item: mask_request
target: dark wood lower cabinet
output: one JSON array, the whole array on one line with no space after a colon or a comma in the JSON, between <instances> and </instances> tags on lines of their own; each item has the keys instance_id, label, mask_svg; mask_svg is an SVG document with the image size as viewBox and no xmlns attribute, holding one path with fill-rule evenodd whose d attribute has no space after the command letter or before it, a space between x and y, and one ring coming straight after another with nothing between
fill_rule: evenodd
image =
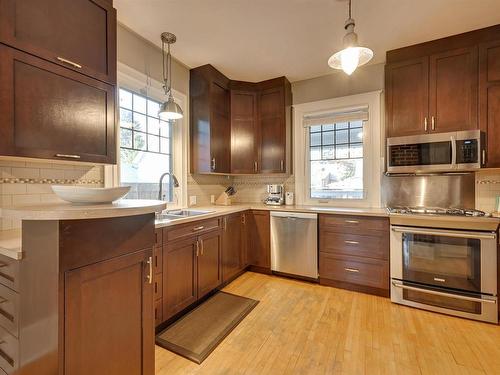
<instances>
[{"instance_id":1,"label":"dark wood lower cabinet","mask_svg":"<svg viewBox=\"0 0 500 375\"><path fill-rule=\"evenodd\" d=\"M237 213L238 214L229 215L223 218L222 251L222 272L223 282L227 282L244 269L245 265L245 249L246 241L244 241L244 236L245 214Z\"/></svg>"},{"instance_id":2,"label":"dark wood lower cabinet","mask_svg":"<svg viewBox=\"0 0 500 375\"><path fill-rule=\"evenodd\" d=\"M270 215L269 211L263 210L253 210L247 216L247 225L246 229L247 241L247 251L248 263L253 266L263 270L270 270Z\"/></svg>"},{"instance_id":3,"label":"dark wood lower cabinet","mask_svg":"<svg viewBox=\"0 0 500 375\"><path fill-rule=\"evenodd\" d=\"M151 347L154 340L153 321L152 289L147 279L148 263L152 254L150 249L89 265L65 273L65 337L64 344L65 358L64 365L66 374L76 375L99 374L115 375L128 374L152 374L154 370L154 354Z\"/></svg>"},{"instance_id":4,"label":"dark wood lower cabinet","mask_svg":"<svg viewBox=\"0 0 500 375\"><path fill-rule=\"evenodd\" d=\"M216 231L199 236L198 241L197 273L198 272L197 294L198 300L214 289L220 286L222 282L221 269L221 261L222 239L220 230Z\"/></svg>"}]
</instances>

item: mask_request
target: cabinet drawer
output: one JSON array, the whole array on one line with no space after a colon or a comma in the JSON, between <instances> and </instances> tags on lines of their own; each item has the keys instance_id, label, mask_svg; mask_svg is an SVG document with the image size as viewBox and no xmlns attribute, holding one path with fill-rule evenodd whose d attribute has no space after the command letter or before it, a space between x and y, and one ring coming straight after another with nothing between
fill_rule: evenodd
<instances>
[{"instance_id":1,"label":"cabinet drawer","mask_svg":"<svg viewBox=\"0 0 500 375\"><path fill-rule=\"evenodd\" d=\"M157 326L163 322L163 312L162 314L163 306L162 308L163 303L162 299L160 299L155 301L154 310L155 326Z\"/></svg>"},{"instance_id":2,"label":"cabinet drawer","mask_svg":"<svg viewBox=\"0 0 500 375\"><path fill-rule=\"evenodd\" d=\"M389 232L389 222L388 218L370 217L335 215L324 215L320 215L320 230L325 228L333 232L348 233L359 234L359 233L371 235L382 235L383 232Z\"/></svg>"},{"instance_id":3,"label":"cabinet drawer","mask_svg":"<svg viewBox=\"0 0 500 375\"><path fill-rule=\"evenodd\" d=\"M171 241L207 232L211 230L219 228L219 218L209 219L210 220L198 221L194 222L171 227L164 232L166 242L167 241Z\"/></svg>"},{"instance_id":4,"label":"cabinet drawer","mask_svg":"<svg viewBox=\"0 0 500 375\"><path fill-rule=\"evenodd\" d=\"M153 262L155 274L161 273L162 271L162 264L163 254L162 247L154 247L153 252Z\"/></svg>"},{"instance_id":5,"label":"cabinet drawer","mask_svg":"<svg viewBox=\"0 0 500 375\"><path fill-rule=\"evenodd\" d=\"M359 256L385 260L388 260L389 246L389 234L382 236L368 236L356 234L331 232L326 229L320 229L320 251L324 252L355 256Z\"/></svg>"},{"instance_id":6,"label":"cabinet drawer","mask_svg":"<svg viewBox=\"0 0 500 375\"><path fill-rule=\"evenodd\" d=\"M19 261L10 258L2 255L0 255L0 283L15 291L19 291Z\"/></svg>"},{"instance_id":7,"label":"cabinet drawer","mask_svg":"<svg viewBox=\"0 0 500 375\"><path fill-rule=\"evenodd\" d=\"M7 374L11 374L15 373L19 366L19 343L17 338L16 338L7 331L0 326L0 366Z\"/></svg>"},{"instance_id":8,"label":"cabinet drawer","mask_svg":"<svg viewBox=\"0 0 500 375\"><path fill-rule=\"evenodd\" d=\"M18 331L19 327L19 294L0 284L0 326L4 328L8 331L13 335L17 337L20 335Z\"/></svg>"},{"instance_id":9,"label":"cabinet drawer","mask_svg":"<svg viewBox=\"0 0 500 375\"><path fill-rule=\"evenodd\" d=\"M163 228L157 228L159 229L155 229L155 242L154 246L157 247L162 246L163 240Z\"/></svg>"},{"instance_id":10,"label":"cabinet drawer","mask_svg":"<svg viewBox=\"0 0 500 375\"><path fill-rule=\"evenodd\" d=\"M162 291L162 274L160 273L161 274L156 274L154 277L154 299L156 300L161 299L163 294Z\"/></svg>"},{"instance_id":11,"label":"cabinet drawer","mask_svg":"<svg viewBox=\"0 0 500 375\"><path fill-rule=\"evenodd\" d=\"M382 289L388 289L389 285L388 261L338 255L334 255L321 252L319 261L320 275L321 278L329 279Z\"/></svg>"}]
</instances>

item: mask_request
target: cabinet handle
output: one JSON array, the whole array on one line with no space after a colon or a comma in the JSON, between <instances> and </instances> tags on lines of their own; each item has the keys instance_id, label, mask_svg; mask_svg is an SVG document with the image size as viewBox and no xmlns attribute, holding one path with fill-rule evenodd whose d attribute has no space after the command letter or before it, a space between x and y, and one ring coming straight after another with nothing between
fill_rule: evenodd
<instances>
[{"instance_id":1,"label":"cabinet handle","mask_svg":"<svg viewBox=\"0 0 500 375\"><path fill-rule=\"evenodd\" d=\"M150 256L147 261L146 263L148 266L148 274L146 277L147 280L149 284L152 284L153 282L153 266L152 257Z\"/></svg>"},{"instance_id":2,"label":"cabinet handle","mask_svg":"<svg viewBox=\"0 0 500 375\"><path fill-rule=\"evenodd\" d=\"M197 240L196 243L196 255L198 258L199 254L199 240Z\"/></svg>"},{"instance_id":3,"label":"cabinet handle","mask_svg":"<svg viewBox=\"0 0 500 375\"><path fill-rule=\"evenodd\" d=\"M204 244L202 239L199 240L200 246L200 254L203 255L204 255Z\"/></svg>"},{"instance_id":4,"label":"cabinet handle","mask_svg":"<svg viewBox=\"0 0 500 375\"><path fill-rule=\"evenodd\" d=\"M83 66L79 64L67 59L61 57L57 57L57 60L61 62L71 66L75 68L81 69L82 67Z\"/></svg>"},{"instance_id":5,"label":"cabinet handle","mask_svg":"<svg viewBox=\"0 0 500 375\"><path fill-rule=\"evenodd\" d=\"M281 160L280 163L280 170L283 171L284 171L284 160Z\"/></svg>"},{"instance_id":6,"label":"cabinet handle","mask_svg":"<svg viewBox=\"0 0 500 375\"><path fill-rule=\"evenodd\" d=\"M351 244L356 245L360 243L357 241L347 240L343 241L347 244Z\"/></svg>"},{"instance_id":7,"label":"cabinet handle","mask_svg":"<svg viewBox=\"0 0 500 375\"><path fill-rule=\"evenodd\" d=\"M80 159L81 157L80 155L72 154L61 154L59 153L54 155L57 157L64 158L76 159Z\"/></svg>"},{"instance_id":8,"label":"cabinet handle","mask_svg":"<svg viewBox=\"0 0 500 375\"><path fill-rule=\"evenodd\" d=\"M485 165L486 163L486 151L484 148L482 151L482 163L480 164Z\"/></svg>"},{"instance_id":9,"label":"cabinet handle","mask_svg":"<svg viewBox=\"0 0 500 375\"><path fill-rule=\"evenodd\" d=\"M216 158L212 158L212 170L214 170L215 172L216 166Z\"/></svg>"},{"instance_id":10,"label":"cabinet handle","mask_svg":"<svg viewBox=\"0 0 500 375\"><path fill-rule=\"evenodd\" d=\"M258 170L258 165L257 161L254 161L254 171L257 172Z\"/></svg>"},{"instance_id":11,"label":"cabinet handle","mask_svg":"<svg viewBox=\"0 0 500 375\"><path fill-rule=\"evenodd\" d=\"M431 116L431 130L433 130L434 132L435 128L435 117L433 116Z\"/></svg>"},{"instance_id":12,"label":"cabinet handle","mask_svg":"<svg viewBox=\"0 0 500 375\"><path fill-rule=\"evenodd\" d=\"M345 220L346 223L355 224L359 224L359 221L355 220Z\"/></svg>"},{"instance_id":13,"label":"cabinet handle","mask_svg":"<svg viewBox=\"0 0 500 375\"><path fill-rule=\"evenodd\" d=\"M228 218L224 217L224 222L223 220L224 226L224 231L227 231L227 219Z\"/></svg>"},{"instance_id":14,"label":"cabinet handle","mask_svg":"<svg viewBox=\"0 0 500 375\"><path fill-rule=\"evenodd\" d=\"M242 214L242 224L244 224L245 226L246 222L246 215L244 214Z\"/></svg>"},{"instance_id":15,"label":"cabinet handle","mask_svg":"<svg viewBox=\"0 0 500 375\"><path fill-rule=\"evenodd\" d=\"M199 227L195 227L194 226L193 231L198 231L204 229L204 226L197 226Z\"/></svg>"},{"instance_id":16,"label":"cabinet handle","mask_svg":"<svg viewBox=\"0 0 500 375\"><path fill-rule=\"evenodd\" d=\"M352 273L359 273L359 270L358 269L350 268L344 268L345 271Z\"/></svg>"},{"instance_id":17,"label":"cabinet handle","mask_svg":"<svg viewBox=\"0 0 500 375\"><path fill-rule=\"evenodd\" d=\"M428 121L426 116L424 119L424 129L426 133L428 130Z\"/></svg>"}]
</instances>

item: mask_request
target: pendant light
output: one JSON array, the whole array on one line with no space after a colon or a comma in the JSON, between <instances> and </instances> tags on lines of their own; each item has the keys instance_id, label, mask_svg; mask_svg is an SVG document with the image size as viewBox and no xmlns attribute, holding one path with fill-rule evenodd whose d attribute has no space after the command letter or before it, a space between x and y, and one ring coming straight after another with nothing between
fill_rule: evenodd
<instances>
[{"instance_id":1,"label":"pendant light","mask_svg":"<svg viewBox=\"0 0 500 375\"><path fill-rule=\"evenodd\" d=\"M357 34L354 32L355 22L351 15L351 0L349 0L349 17L346 21L344 27L347 32L343 39L343 45L344 49L336 53L329 58L328 64L331 68L343 70L346 74L350 75L355 71L358 66L361 66L369 62L373 56L373 51L368 48L359 46Z\"/></svg>"},{"instance_id":2,"label":"pendant light","mask_svg":"<svg viewBox=\"0 0 500 375\"><path fill-rule=\"evenodd\" d=\"M158 114L161 120L169 121L179 119L183 117L183 112L179 105L174 100L172 93L172 83L171 58L170 45L176 42L176 37L174 34L167 32L161 33L162 47L163 77L165 94L167 97L167 101L161 104ZM165 53L165 45L167 45L167 53Z\"/></svg>"}]
</instances>

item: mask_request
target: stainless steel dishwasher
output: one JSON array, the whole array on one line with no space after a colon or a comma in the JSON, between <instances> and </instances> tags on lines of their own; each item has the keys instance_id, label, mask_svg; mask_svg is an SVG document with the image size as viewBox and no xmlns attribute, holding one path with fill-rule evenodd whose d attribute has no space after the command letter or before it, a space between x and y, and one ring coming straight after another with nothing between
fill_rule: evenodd
<instances>
[{"instance_id":1,"label":"stainless steel dishwasher","mask_svg":"<svg viewBox=\"0 0 500 375\"><path fill-rule=\"evenodd\" d=\"M317 279L318 277L318 259L317 236L317 214L289 212L271 211L271 269L275 271Z\"/></svg>"}]
</instances>

